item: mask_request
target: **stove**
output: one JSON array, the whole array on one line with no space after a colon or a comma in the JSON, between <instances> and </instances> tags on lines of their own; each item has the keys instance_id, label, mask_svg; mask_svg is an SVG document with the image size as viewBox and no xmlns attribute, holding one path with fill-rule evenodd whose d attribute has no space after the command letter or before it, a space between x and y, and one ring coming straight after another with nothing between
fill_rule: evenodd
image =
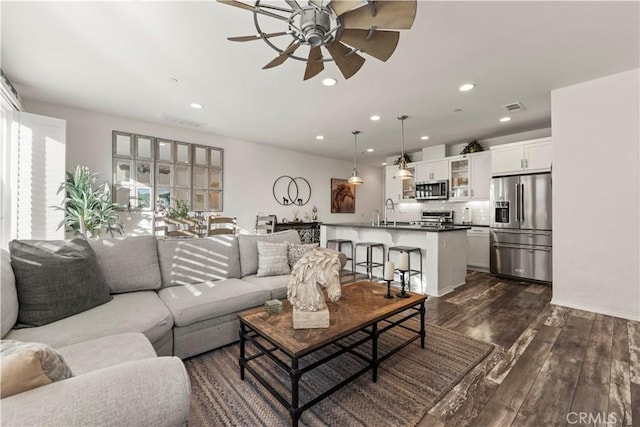
<instances>
[{"instance_id":1,"label":"stove","mask_svg":"<svg viewBox=\"0 0 640 427\"><path fill-rule=\"evenodd\" d=\"M449 228L453 227L454 223L454 211L422 211L421 217L421 221L416 222L423 227L434 228L440 229Z\"/></svg>"}]
</instances>

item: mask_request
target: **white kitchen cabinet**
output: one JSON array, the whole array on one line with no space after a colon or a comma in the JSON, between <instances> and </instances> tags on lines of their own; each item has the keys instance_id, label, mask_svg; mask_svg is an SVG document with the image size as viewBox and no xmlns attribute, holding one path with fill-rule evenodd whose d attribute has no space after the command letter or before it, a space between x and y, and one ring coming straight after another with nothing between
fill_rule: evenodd
<instances>
[{"instance_id":1,"label":"white kitchen cabinet","mask_svg":"<svg viewBox=\"0 0 640 427\"><path fill-rule=\"evenodd\" d=\"M397 166L390 166L385 168L385 199L390 198L395 203L399 203L402 199L402 180L394 179L393 177L395 173L398 168Z\"/></svg>"},{"instance_id":2,"label":"white kitchen cabinet","mask_svg":"<svg viewBox=\"0 0 640 427\"><path fill-rule=\"evenodd\" d=\"M468 255L467 264L471 269L475 268L486 269L490 269L490 244L489 227L473 227L467 231L468 247Z\"/></svg>"},{"instance_id":3,"label":"white kitchen cabinet","mask_svg":"<svg viewBox=\"0 0 640 427\"><path fill-rule=\"evenodd\" d=\"M450 175L449 179L450 191L450 201L457 201L468 200L470 196L470 185L469 181L470 175L470 161L468 155L464 155L458 156L449 159L449 165Z\"/></svg>"},{"instance_id":4,"label":"white kitchen cabinet","mask_svg":"<svg viewBox=\"0 0 640 427\"><path fill-rule=\"evenodd\" d=\"M470 200L490 200L491 168L491 152L481 152L470 155L470 189Z\"/></svg>"},{"instance_id":5,"label":"white kitchen cabinet","mask_svg":"<svg viewBox=\"0 0 640 427\"><path fill-rule=\"evenodd\" d=\"M393 203L415 201L415 183L416 169L415 164L410 164L406 167L412 174L414 178L403 180L393 178L399 166L388 166L385 170L385 199L390 198L395 202Z\"/></svg>"},{"instance_id":6,"label":"white kitchen cabinet","mask_svg":"<svg viewBox=\"0 0 640 427\"><path fill-rule=\"evenodd\" d=\"M531 171L538 170L550 170L552 162L552 150L551 139L524 145L524 158L526 163L525 165L526 169Z\"/></svg>"},{"instance_id":7,"label":"white kitchen cabinet","mask_svg":"<svg viewBox=\"0 0 640 427\"><path fill-rule=\"evenodd\" d=\"M449 179L449 159L440 159L442 160L426 161L415 163L416 172L415 176L416 178L416 182L432 181L437 180L445 180Z\"/></svg>"},{"instance_id":8,"label":"white kitchen cabinet","mask_svg":"<svg viewBox=\"0 0 640 427\"><path fill-rule=\"evenodd\" d=\"M552 162L552 153L551 138L541 138L538 139L491 147L491 171L493 175L529 173L550 171Z\"/></svg>"}]
</instances>

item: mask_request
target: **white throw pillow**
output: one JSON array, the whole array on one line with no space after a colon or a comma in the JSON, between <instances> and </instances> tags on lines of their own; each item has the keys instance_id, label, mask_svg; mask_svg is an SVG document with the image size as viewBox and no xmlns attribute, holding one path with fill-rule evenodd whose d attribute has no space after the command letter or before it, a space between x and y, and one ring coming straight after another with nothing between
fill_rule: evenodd
<instances>
[{"instance_id":1,"label":"white throw pillow","mask_svg":"<svg viewBox=\"0 0 640 427\"><path fill-rule=\"evenodd\" d=\"M289 274L290 270L288 260L288 246L287 242L277 243L262 241L257 241L258 257L258 268L256 276L261 277L278 275Z\"/></svg>"}]
</instances>

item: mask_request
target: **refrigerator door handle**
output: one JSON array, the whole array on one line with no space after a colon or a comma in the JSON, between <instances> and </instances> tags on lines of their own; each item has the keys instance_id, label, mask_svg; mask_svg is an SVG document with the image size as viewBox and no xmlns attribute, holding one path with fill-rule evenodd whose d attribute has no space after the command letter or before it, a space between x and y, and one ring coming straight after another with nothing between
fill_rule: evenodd
<instances>
[{"instance_id":1,"label":"refrigerator door handle","mask_svg":"<svg viewBox=\"0 0 640 427\"><path fill-rule=\"evenodd\" d=\"M524 213L525 209L524 208L524 183L521 184L520 195L520 202L519 202L521 214L520 215L520 221L523 222L525 221L525 217Z\"/></svg>"},{"instance_id":2,"label":"refrigerator door handle","mask_svg":"<svg viewBox=\"0 0 640 427\"><path fill-rule=\"evenodd\" d=\"M518 222L520 221L520 184L516 182L515 186L516 194L516 216L515 221Z\"/></svg>"},{"instance_id":3,"label":"refrigerator door handle","mask_svg":"<svg viewBox=\"0 0 640 427\"><path fill-rule=\"evenodd\" d=\"M500 248L509 249L527 250L530 251L541 251L550 252L552 248L548 247L530 246L512 245L506 244L493 243L492 246L497 249L502 249Z\"/></svg>"}]
</instances>

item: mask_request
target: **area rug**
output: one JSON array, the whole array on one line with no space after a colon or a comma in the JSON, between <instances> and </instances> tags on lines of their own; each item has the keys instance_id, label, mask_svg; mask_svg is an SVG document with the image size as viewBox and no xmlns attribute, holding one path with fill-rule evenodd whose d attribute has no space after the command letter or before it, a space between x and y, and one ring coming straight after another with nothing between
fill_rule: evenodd
<instances>
[{"instance_id":1,"label":"area rug","mask_svg":"<svg viewBox=\"0 0 640 427\"><path fill-rule=\"evenodd\" d=\"M299 425L314 426L415 426L436 403L493 350L493 345L475 340L437 326L426 324L426 349L421 349L417 340L380 364L377 383L372 383L370 371L303 413ZM238 364L239 344L234 344L188 359L185 363L192 385L191 410L188 426L291 426L289 414L248 371L244 381L240 381ZM336 384L343 378L364 366L362 360L348 353L302 376L300 384L301 403ZM262 356L252 365L259 371L273 375L275 388L286 392L290 385L289 378L271 361ZM395 328L382 335L379 341L380 354L384 354L386 348L406 338L408 332L400 328ZM411 327L418 328L419 321L412 319ZM367 354L368 348L362 350Z\"/></svg>"}]
</instances>

